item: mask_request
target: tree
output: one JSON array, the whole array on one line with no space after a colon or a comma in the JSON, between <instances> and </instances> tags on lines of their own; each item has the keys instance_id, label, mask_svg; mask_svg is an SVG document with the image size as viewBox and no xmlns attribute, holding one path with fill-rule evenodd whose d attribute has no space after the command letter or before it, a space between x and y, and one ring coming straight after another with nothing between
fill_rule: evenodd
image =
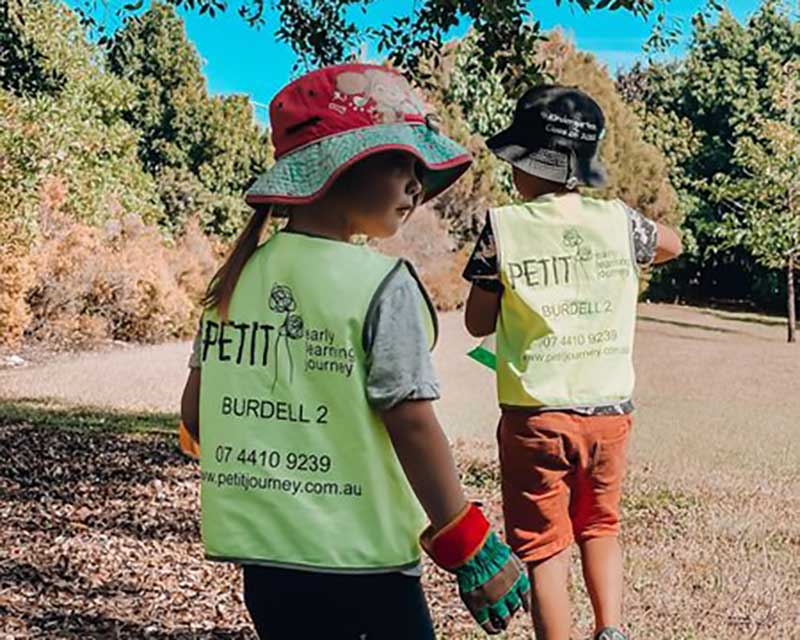
<instances>
[{"instance_id":1,"label":"tree","mask_svg":"<svg viewBox=\"0 0 800 640\"><path fill-rule=\"evenodd\" d=\"M83 31L74 15L59 3L44 0L16 4L14 24L18 32L16 39L32 52L40 78L59 78L57 89L45 81L28 81L32 69L16 65L13 60L0 68L9 88L25 88L20 92L0 88L0 221L5 229L19 236L25 245L34 242L53 225L58 216L95 225L131 212L150 222L159 220L161 212L153 179L141 170L136 154L137 133L123 118L122 106L132 97L132 87L120 79L102 72L100 51L85 40Z\"/></svg>"},{"instance_id":2,"label":"tree","mask_svg":"<svg viewBox=\"0 0 800 640\"><path fill-rule=\"evenodd\" d=\"M60 2L40 1L3 3L0 18L0 44L10 48L0 48L0 344L14 344L20 339L32 318L26 298L36 278L31 257L31 248L71 223L82 222L99 225L131 214L151 223L160 220L162 213L154 179L141 169L136 152L137 132L123 119L121 107L133 96L131 85L101 70L102 52L87 42L77 19Z\"/></svg>"},{"instance_id":3,"label":"tree","mask_svg":"<svg viewBox=\"0 0 800 640\"><path fill-rule=\"evenodd\" d=\"M429 103L441 119L443 129L454 139L467 148L473 158L472 168L449 189L432 201L432 206L439 218L446 222L448 230L455 239L459 247L474 240L483 226L488 208L510 203L511 182L509 168L487 149L482 136L471 129L459 105L445 100L441 94L433 93L430 97Z\"/></svg>"},{"instance_id":4,"label":"tree","mask_svg":"<svg viewBox=\"0 0 800 640\"><path fill-rule=\"evenodd\" d=\"M599 102L606 116L607 134L600 148L601 156L609 171L610 179L607 187L595 193L601 197L622 199L654 220L677 226L683 215L670 181L668 164L663 153L644 139L641 123L633 109L624 102L607 70L592 55L580 51L560 33L554 32L529 53L525 65L541 69L540 83L544 79L582 88ZM447 130L468 146L476 159L472 182L455 185L452 201L447 193L434 203L434 207L449 223L460 239L470 239L481 226L487 207L501 204L515 198L507 165L495 159L486 149L483 139L509 125L512 119L516 99L503 84L503 79L494 66L490 73L481 75L476 66L475 34L471 33L449 47L435 89L430 94L436 107L446 113Z\"/></svg>"},{"instance_id":5,"label":"tree","mask_svg":"<svg viewBox=\"0 0 800 640\"><path fill-rule=\"evenodd\" d=\"M618 78L618 84L645 123L645 136L668 156L671 179L678 190L681 205L687 212L683 227L685 251L679 260L658 271L654 288L664 296L748 300L764 307L772 307L786 281L758 260L746 246L723 242L719 232L723 219L712 185L717 174L727 175L733 181L746 178L743 167L734 157L740 139L747 136L759 118L783 119L774 97L782 82L784 64L800 57L800 25L785 5L775 0L766 0L745 23L740 23L727 11L720 12L714 22L705 13L694 16L692 37L686 57L680 61L635 68Z\"/></svg>"},{"instance_id":6,"label":"tree","mask_svg":"<svg viewBox=\"0 0 800 640\"><path fill-rule=\"evenodd\" d=\"M35 45L25 31L22 0L6 0L0 7L0 87L19 96L41 93L56 93L63 83L63 77L55 70L44 62L42 53Z\"/></svg>"},{"instance_id":7,"label":"tree","mask_svg":"<svg viewBox=\"0 0 800 640\"><path fill-rule=\"evenodd\" d=\"M716 193L725 213L720 234L726 244L741 244L747 248L759 263L768 268L786 270L788 342L796 342L795 274L800 258L800 134L795 112L800 78L800 66L788 63L785 67L786 85L776 101L786 111L783 121L761 116L749 130L749 134L740 138L733 159L747 177L735 181L728 176L718 176Z\"/></svg>"},{"instance_id":8,"label":"tree","mask_svg":"<svg viewBox=\"0 0 800 640\"><path fill-rule=\"evenodd\" d=\"M379 50L396 66L418 80L429 80L424 69L429 61L439 61L445 38L450 30L466 18L474 26L480 62L488 72L500 60L498 68L507 85L536 78L537 72L521 63L541 37L541 27L527 8L527 0L497 0L490 2L475 0L424 0L412 3L396 3L394 16L379 28L360 29L351 18L356 9L365 14L375 0L277 0L272 4L277 9L279 24L275 32L278 39L290 44L298 56L298 63L309 67L343 62L367 39L375 40ZM104 33L106 26L95 19L99 6L113 9L112 13L124 18L142 8L143 0L82 0L80 6L84 21ZM654 0L568 0L583 10L623 10L645 17L653 10ZM265 0L237 0L237 12L252 25L265 25ZM212 16L228 9L227 0L169 0L173 6L192 9Z\"/></svg>"},{"instance_id":9,"label":"tree","mask_svg":"<svg viewBox=\"0 0 800 640\"><path fill-rule=\"evenodd\" d=\"M139 144L139 156L146 170L155 175L165 167L189 167L192 163L191 156L199 140L198 132L202 125L198 120L204 110L206 95L205 81L202 75L199 55L186 38L182 21L170 7L155 2L148 11L136 18L131 19L115 34L108 55L108 67L111 72L131 83L136 89L136 97L125 111L126 119L141 132Z\"/></svg>"},{"instance_id":10,"label":"tree","mask_svg":"<svg viewBox=\"0 0 800 640\"><path fill-rule=\"evenodd\" d=\"M255 121L251 105L245 96L209 96L201 68L199 55L187 38L182 20L171 6L155 2L143 15L130 18L112 39L108 57L109 70L136 87L136 95L124 114L129 123L142 132L139 142L139 157L146 170L164 184L160 189L166 208L166 226L172 230L179 229L190 213L199 213L206 231L226 236L236 233L248 211L241 195L257 174L264 170L270 155L268 140ZM171 205L180 201L198 206L194 211L185 207L174 209ZM180 194L171 194L167 188L180 187Z\"/></svg>"}]
</instances>

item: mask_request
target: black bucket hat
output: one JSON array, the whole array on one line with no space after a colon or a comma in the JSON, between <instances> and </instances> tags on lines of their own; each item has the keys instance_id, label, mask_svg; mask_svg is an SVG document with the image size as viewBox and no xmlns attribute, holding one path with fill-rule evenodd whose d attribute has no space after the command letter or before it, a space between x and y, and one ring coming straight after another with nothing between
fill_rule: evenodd
<instances>
[{"instance_id":1,"label":"black bucket hat","mask_svg":"<svg viewBox=\"0 0 800 640\"><path fill-rule=\"evenodd\" d=\"M580 184L592 187L603 187L607 181L607 173L598 156L598 146L605 133L605 119L601 108L593 98L577 88L552 85L541 85L527 91L518 102L511 126L488 139L487 146L494 154L526 173L574 188Z\"/></svg>"}]
</instances>

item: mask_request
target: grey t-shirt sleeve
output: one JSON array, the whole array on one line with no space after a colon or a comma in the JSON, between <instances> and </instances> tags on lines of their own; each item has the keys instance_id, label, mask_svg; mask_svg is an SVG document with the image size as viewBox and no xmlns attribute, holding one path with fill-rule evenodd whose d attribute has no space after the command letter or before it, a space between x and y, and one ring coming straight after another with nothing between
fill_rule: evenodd
<instances>
[{"instance_id":1,"label":"grey t-shirt sleeve","mask_svg":"<svg viewBox=\"0 0 800 640\"><path fill-rule=\"evenodd\" d=\"M423 315L423 298L416 280L404 265L390 274L378 292L365 321L364 344L367 355L367 372L366 391L368 402L376 411L385 411L406 400L434 400L440 397L439 384L434 371Z\"/></svg>"}]
</instances>

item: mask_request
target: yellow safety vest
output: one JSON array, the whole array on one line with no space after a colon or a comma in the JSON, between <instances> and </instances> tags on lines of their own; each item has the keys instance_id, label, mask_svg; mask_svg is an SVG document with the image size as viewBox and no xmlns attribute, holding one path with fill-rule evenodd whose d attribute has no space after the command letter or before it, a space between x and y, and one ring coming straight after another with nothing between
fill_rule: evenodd
<instances>
[{"instance_id":1,"label":"yellow safety vest","mask_svg":"<svg viewBox=\"0 0 800 640\"><path fill-rule=\"evenodd\" d=\"M498 399L503 406L567 408L615 403L630 398L635 383L632 355L638 286L638 271L630 238L628 217L621 202L597 200L572 194L563 196L545 196L526 204L494 209L490 215L497 246L500 277L504 287L496 334Z\"/></svg>"},{"instance_id":2,"label":"yellow safety vest","mask_svg":"<svg viewBox=\"0 0 800 640\"><path fill-rule=\"evenodd\" d=\"M230 304L229 321L223 324L214 310L205 313L202 325L202 371L200 395L202 536L208 558L333 571L394 570L413 566L420 560L418 537L425 523L425 516L408 483L380 417L369 406L365 392L367 368L363 340L364 324L369 308L386 276L403 264L364 247L291 233L279 233L257 250L242 271ZM432 341L435 319L427 310ZM428 302L422 288L420 301Z\"/></svg>"}]
</instances>

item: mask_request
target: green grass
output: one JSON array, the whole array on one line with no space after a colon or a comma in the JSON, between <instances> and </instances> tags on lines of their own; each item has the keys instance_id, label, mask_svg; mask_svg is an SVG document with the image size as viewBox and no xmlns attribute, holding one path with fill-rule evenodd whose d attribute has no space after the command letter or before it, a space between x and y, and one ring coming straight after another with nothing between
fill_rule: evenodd
<instances>
[{"instance_id":1,"label":"green grass","mask_svg":"<svg viewBox=\"0 0 800 640\"><path fill-rule=\"evenodd\" d=\"M665 509L670 509L676 511L688 511L701 506L701 501L698 497L666 487L658 487L644 492L640 491L635 493L624 493L622 500L623 508L632 517L641 512L658 511Z\"/></svg>"},{"instance_id":2,"label":"green grass","mask_svg":"<svg viewBox=\"0 0 800 640\"><path fill-rule=\"evenodd\" d=\"M0 427L15 424L26 424L50 428L67 429L104 430L119 433L149 433L175 437L180 417L174 413L138 412L128 412L95 407L67 405L57 400L49 399L24 399L0 399Z\"/></svg>"}]
</instances>

